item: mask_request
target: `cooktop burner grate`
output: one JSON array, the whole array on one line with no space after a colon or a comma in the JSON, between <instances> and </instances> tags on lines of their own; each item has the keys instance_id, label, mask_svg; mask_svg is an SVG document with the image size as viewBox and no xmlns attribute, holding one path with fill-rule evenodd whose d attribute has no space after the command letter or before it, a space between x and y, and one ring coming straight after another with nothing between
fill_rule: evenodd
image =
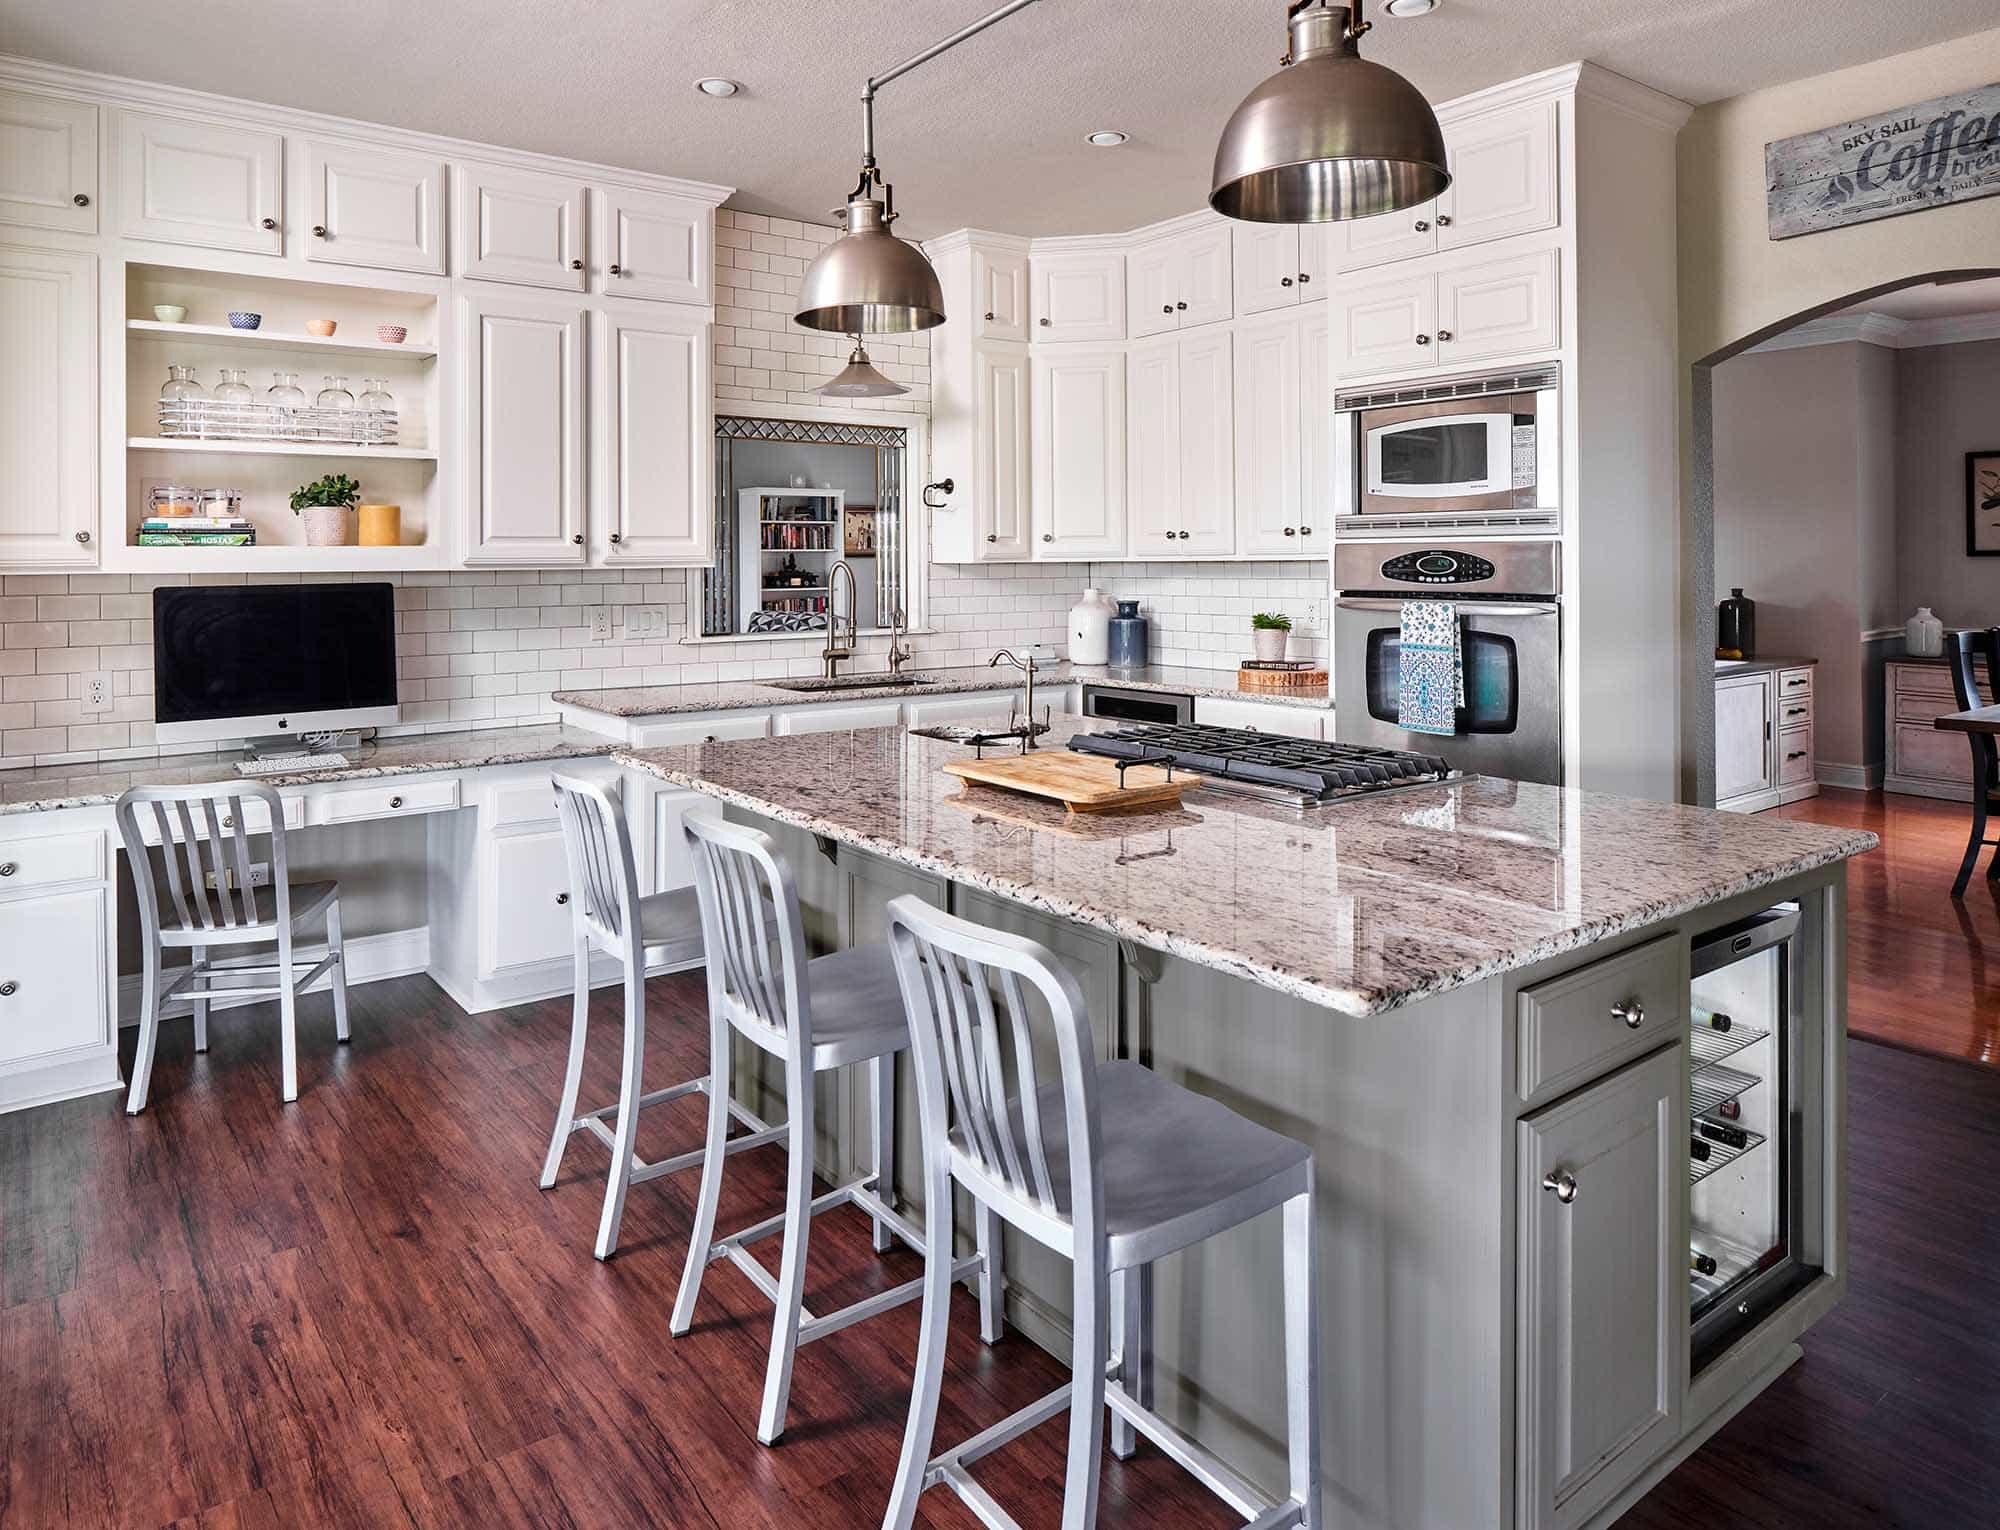
<instances>
[{"instance_id":1,"label":"cooktop burner grate","mask_svg":"<svg viewBox=\"0 0 2000 1530\"><path fill-rule=\"evenodd\" d=\"M1352 794L1451 779L1457 774L1444 758L1412 752L1303 739L1210 725L1190 724L1147 724L1071 737L1070 749L1117 758L1155 760L1218 780L1289 790L1317 802Z\"/></svg>"}]
</instances>

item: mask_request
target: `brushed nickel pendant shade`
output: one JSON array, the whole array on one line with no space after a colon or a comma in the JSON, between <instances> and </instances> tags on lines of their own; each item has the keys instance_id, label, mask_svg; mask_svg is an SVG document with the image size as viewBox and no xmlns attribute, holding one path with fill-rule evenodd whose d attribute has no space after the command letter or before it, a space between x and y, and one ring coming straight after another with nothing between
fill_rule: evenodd
<instances>
[{"instance_id":1,"label":"brushed nickel pendant shade","mask_svg":"<svg viewBox=\"0 0 2000 1530\"><path fill-rule=\"evenodd\" d=\"M1393 71L1360 58L1357 41L1370 27L1361 17L1361 0L1345 8L1317 0L1295 0L1286 14L1291 46L1280 70L1246 96L1225 127L1215 154L1210 206L1227 217L1253 222L1312 223L1368 217L1429 201L1450 185L1442 132L1433 111L1415 87Z\"/></svg>"},{"instance_id":2,"label":"brushed nickel pendant shade","mask_svg":"<svg viewBox=\"0 0 2000 1530\"><path fill-rule=\"evenodd\" d=\"M860 333L853 335L855 346L848 364L839 374L815 390L819 395L841 398L889 397L908 393L908 389L888 378L873 367L869 360Z\"/></svg>"}]
</instances>

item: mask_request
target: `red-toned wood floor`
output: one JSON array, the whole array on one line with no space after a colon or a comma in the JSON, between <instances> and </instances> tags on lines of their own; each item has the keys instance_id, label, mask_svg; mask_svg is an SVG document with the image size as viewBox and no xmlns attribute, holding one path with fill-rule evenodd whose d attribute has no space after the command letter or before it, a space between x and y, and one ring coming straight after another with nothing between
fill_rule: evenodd
<instances>
[{"instance_id":1,"label":"red-toned wood floor","mask_svg":"<svg viewBox=\"0 0 2000 1530\"><path fill-rule=\"evenodd\" d=\"M113 1095L0 1117L0 1528L75 1525L246 1527L632 1524L720 1527L877 1525L900 1439L918 1322L912 1306L801 1351L787 1437L770 1451L753 1439L769 1311L735 1271L712 1268L695 1332L676 1342L665 1332L691 1217L691 1180L635 1187L617 1260L590 1259L604 1154L579 1138L552 1193L534 1188L568 1027L566 1002L467 1018L424 979L356 989L353 1046L335 1049L325 999L306 1004L298 1104L278 1105L277 1047L267 1008L218 1014L210 1055L195 1058L184 1022L162 1037L150 1111L129 1121ZM1990 1298L2000 1255L2000 1071L1855 1042L1851 1049L1852 1291L1806 1341L1807 1355L1623 1521L1634 1530L1725 1524L1780 1530L1993 1526L2000 1501L2000 1306ZM1895 850L1856 870L1855 1024L1924 993L1926 1014L1974 1004L1976 960L1935 917L1942 895ZM1018 1336L986 1351L960 1291L938 1438L959 1439L1060 1382L1059 1366ZM1105 1469L1104 1525L1222 1527L1234 1521L1152 1449ZM875 1259L859 1216L842 1210L815 1227L808 1301L823 1308L916 1272L912 1255ZM1062 1437L1060 1418L984 1464L982 1474L1027 1527L1058 1523ZM696 978L652 983L649 1085L699 1072L706 1042ZM732 1158L723 1221L738 1226L781 1204L781 1153ZM604 990L587 1090L602 1100L614 1089L615 990ZM654 1111L640 1134L648 1157L695 1138L698 1105ZM926 1524L973 1525L949 1494L932 1493ZM1951 836L1919 810L1897 848ZM1883 909L1932 909L1881 928ZM1968 916L1993 939L1992 904Z\"/></svg>"}]
</instances>

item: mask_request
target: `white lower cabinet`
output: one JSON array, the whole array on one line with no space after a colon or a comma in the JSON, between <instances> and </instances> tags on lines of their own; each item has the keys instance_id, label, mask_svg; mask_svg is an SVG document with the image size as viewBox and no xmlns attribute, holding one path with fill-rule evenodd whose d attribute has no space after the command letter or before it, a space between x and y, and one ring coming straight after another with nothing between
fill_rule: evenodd
<instances>
[{"instance_id":1,"label":"white lower cabinet","mask_svg":"<svg viewBox=\"0 0 2000 1530\"><path fill-rule=\"evenodd\" d=\"M772 732L778 736L896 726L902 721L901 703L893 700L845 703L829 703L779 710L772 715Z\"/></svg>"},{"instance_id":2,"label":"white lower cabinet","mask_svg":"<svg viewBox=\"0 0 2000 1530\"><path fill-rule=\"evenodd\" d=\"M1194 703L1194 719L1197 723L1315 740L1331 736L1332 714L1323 708L1240 701L1227 698L1196 697Z\"/></svg>"},{"instance_id":3,"label":"white lower cabinet","mask_svg":"<svg viewBox=\"0 0 2000 1530\"><path fill-rule=\"evenodd\" d=\"M1773 675L1767 671L1748 674L1727 674L1717 680L1715 691L1715 805L1726 810L1754 811L1775 804L1778 783L1774 755L1774 731L1771 720Z\"/></svg>"},{"instance_id":4,"label":"white lower cabinet","mask_svg":"<svg viewBox=\"0 0 2000 1530\"><path fill-rule=\"evenodd\" d=\"M99 885L0 901L0 1065L70 1052L111 1042L106 976L108 885Z\"/></svg>"},{"instance_id":5,"label":"white lower cabinet","mask_svg":"<svg viewBox=\"0 0 2000 1530\"><path fill-rule=\"evenodd\" d=\"M572 914L568 906L569 874L564 843L560 829L494 835L490 843L483 883L495 891L482 899L482 970L493 975L514 968L558 961L572 955Z\"/></svg>"},{"instance_id":6,"label":"white lower cabinet","mask_svg":"<svg viewBox=\"0 0 2000 1530\"><path fill-rule=\"evenodd\" d=\"M903 722L909 728L975 718L1001 718L1007 716L1010 708L1019 709L1023 692L1016 690L987 693L962 694L909 702L903 707ZM1046 704L1054 706L1054 701L1037 687L1037 712Z\"/></svg>"},{"instance_id":7,"label":"white lower cabinet","mask_svg":"<svg viewBox=\"0 0 2000 1530\"><path fill-rule=\"evenodd\" d=\"M98 557L93 531L97 519L96 284L98 260L94 255L0 244L0 569L93 567Z\"/></svg>"},{"instance_id":8,"label":"white lower cabinet","mask_svg":"<svg viewBox=\"0 0 2000 1530\"><path fill-rule=\"evenodd\" d=\"M1126 546L1126 366L1124 352L1062 347L1033 355L1032 435L1034 555L1039 558L1066 559L1122 556Z\"/></svg>"},{"instance_id":9,"label":"white lower cabinet","mask_svg":"<svg viewBox=\"0 0 2000 1530\"><path fill-rule=\"evenodd\" d=\"M711 715L687 719L669 718L653 722L634 724L631 730L633 747L654 748L717 742L727 740L768 737L772 731L770 714L762 711L746 711Z\"/></svg>"},{"instance_id":10,"label":"white lower cabinet","mask_svg":"<svg viewBox=\"0 0 2000 1530\"><path fill-rule=\"evenodd\" d=\"M1686 1260L1682 1207L1686 1197L1684 1052L1670 1046L1518 1123L1518 1519L1519 1530L1568 1530L1587 1521L1679 1436L1685 1372Z\"/></svg>"}]
</instances>

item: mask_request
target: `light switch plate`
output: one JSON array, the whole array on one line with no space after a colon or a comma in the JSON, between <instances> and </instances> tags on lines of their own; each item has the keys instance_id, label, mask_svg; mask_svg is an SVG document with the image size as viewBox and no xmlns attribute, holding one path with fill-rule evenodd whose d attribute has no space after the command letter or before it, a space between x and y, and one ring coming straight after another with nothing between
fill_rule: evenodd
<instances>
[{"instance_id":1,"label":"light switch plate","mask_svg":"<svg viewBox=\"0 0 2000 1530\"><path fill-rule=\"evenodd\" d=\"M625 638L629 641L655 641L665 637L667 626L667 607L659 605L633 605L625 608L624 615Z\"/></svg>"},{"instance_id":2,"label":"light switch plate","mask_svg":"<svg viewBox=\"0 0 2000 1530\"><path fill-rule=\"evenodd\" d=\"M111 673L99 671L86 673L82 678L81 710L87 713L103 712L112 709L114 691Z\"/></svg>"}]
</instances>

